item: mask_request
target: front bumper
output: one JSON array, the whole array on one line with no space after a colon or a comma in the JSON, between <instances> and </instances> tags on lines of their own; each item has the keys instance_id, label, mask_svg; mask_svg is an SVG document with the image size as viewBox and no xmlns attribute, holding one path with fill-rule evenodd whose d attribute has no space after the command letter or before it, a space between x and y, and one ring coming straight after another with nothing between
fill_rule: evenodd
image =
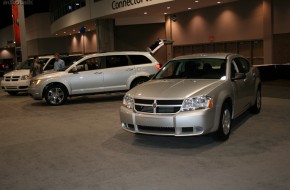
<instances>
[{"instance_id":1,"label":"front bumper","mask_svg":"<svg viewBox=\"0 0 290 190\"><path fill-rule=\"evenodd\" d=\"M26 80L12 81L5 81L4 78L1 82L1 87L4 91L8 92L13 91L22 92L26 92L28 89L28 85L29 87L30 80Z\"/></svg>"},{"instance_id":2,"label":"front bumper","mask_svg":"<svg viewBox=\"0 0 290 190\"><path fill-rule=\"evenodd\" d=\"M36 100L42 100L43 96L42 98L42 90L40 85L35 85L37 86L29 86L28 90L28 94L33 98Z\"/></svg>"},{"instance_id":3,"label":"front bumper","mask_svg":"<svg viewBox=\"0 0 290 190\"><path fill-rule=\"evenodd\" d=\"M154 135L177 136L193 136L200 135L212 132L214 130L215 122L215 115L213 109L208 109L191 111L185 112L180 112L173 114L153 114L139 113L127 108L121 106L120 111L121 127L125 130L133 133L137 133Z\"/></svg>"}]
</instances>

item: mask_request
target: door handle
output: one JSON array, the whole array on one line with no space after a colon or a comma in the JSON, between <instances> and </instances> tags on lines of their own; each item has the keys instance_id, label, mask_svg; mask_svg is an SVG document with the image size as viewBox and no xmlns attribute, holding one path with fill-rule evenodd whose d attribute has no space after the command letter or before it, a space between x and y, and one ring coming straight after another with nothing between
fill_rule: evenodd
<instances>
[{"instance_id":1,"label":"door handle","mask_svg":"<svg viewBox=\"0 0 290 190\"><path fill-rule=\"evenodd\" d=\"M128 68L130 69L126 69L126 71L131 71L135 69L132 68Z\"/></svg>"},{"instance_id":2,"label":"door handle","mask_svg":"<svg viewBox=\"0 0 290 190\"><path fill-rule=\"evenodd\" d=\"M102 72L95 72L95 74L102 74Z\"/></svg>"}]
</instances>

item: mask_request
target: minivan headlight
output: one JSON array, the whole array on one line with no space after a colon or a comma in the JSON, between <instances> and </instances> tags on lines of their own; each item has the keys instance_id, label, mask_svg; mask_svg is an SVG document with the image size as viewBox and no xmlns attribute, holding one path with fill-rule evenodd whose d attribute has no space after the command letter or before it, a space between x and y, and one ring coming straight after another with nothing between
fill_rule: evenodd
<instances>
[{"instance_id":1,"label":"minivan headlight","mask_svg":"<svg viewBox=\"0 0 290 190\"><path fill-rule=\"evenodd\" d=\"M29 79L29 75L23 75L21 78L21 80L25 80Z\"/></svg>"},{"instance_id":2,"label":"minivan headlight","mask_svg":"<svg viewBox=\"0 0 290 190\"><path fill-rule=\"evenodd\" d=\"M129 109L133 109L134 105L134 100L131 96L127 95L125 95L123 99L123 106L129 108Z\"/></svg>"},{"instance_id":3,"label":"minivan headlight","mask_svg":"<svg viewBox=\"0 0 290 190\"><path fill-rule=\"evenodd\" d=\"M30 86L34 86L38 85L41 81L42 80L31 80L30 82Z\"/></svg>"},{"instance_id":4,"label":"minivan headlight","mask_svg":"<svg viewBox=\"0 0 290 190\"><path fill-rule=\"evenodd\" d=\"M181 111L190 111L202 109L211 108L213 107L213 101L211 97L207 96L198 96L200 97L188 98L183 101L183 103L181 109Z\"/></svg>"}]
</instances>

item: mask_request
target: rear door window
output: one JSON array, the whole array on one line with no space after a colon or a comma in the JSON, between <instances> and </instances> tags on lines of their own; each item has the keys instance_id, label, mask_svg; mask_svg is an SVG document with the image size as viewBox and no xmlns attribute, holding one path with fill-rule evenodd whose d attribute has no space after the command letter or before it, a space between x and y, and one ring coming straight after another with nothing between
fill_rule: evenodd
<instances>
[{"instance_id":1,"label":"rear door window","mask_svg":"<svg viewBox=\"0 0 290 190\"><path fill-rule=\"evenodd\" d=\"M129 55L129 57L133 65L146 64L152 63L152 61L150 59L143 55Z\"/></svg>"},{"instance_id":2,"label":"rear door window","mask_svg":"<svg viewBox=\"0 0 290 190\"><path fill-rule=\"evenodd\" d=\"M127 56L123 55L116 55L112 56L106 56L106 68L112 68L117 67L128 66L129 64L129 62Z\"/></svg>"}]
</instances>

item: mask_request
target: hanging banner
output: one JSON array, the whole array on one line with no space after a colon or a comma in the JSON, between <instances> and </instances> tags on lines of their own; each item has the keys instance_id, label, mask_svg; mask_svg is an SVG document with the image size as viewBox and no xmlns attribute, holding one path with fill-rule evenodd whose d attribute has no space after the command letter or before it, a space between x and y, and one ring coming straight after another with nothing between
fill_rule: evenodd
<instances>
[{"instance_id":1,"label":"hanging banner","mask_svg":"<svg viewBox=\"0 0 290 190\"><path fill-rule=\"evenodd\" d=\"M18 6L19 2L17 0L13 2L12 7L12 12L13 22L14 38L16 47L20 47L21 43L20 42L20 30L19 21Z\"/></svg>"}]
</instances>

